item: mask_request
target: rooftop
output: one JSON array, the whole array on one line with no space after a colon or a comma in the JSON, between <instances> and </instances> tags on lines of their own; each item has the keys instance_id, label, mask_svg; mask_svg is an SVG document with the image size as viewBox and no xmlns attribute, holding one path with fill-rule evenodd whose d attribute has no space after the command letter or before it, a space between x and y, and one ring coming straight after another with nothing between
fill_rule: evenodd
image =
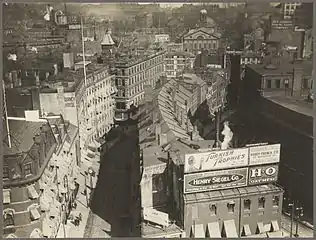
<instances>
[{"instance_id":1,"label":"rooftop","mask_svg":"<svg viewBox=\"0 0 316 240\"><path fill-rule=\"evenodd\" d=\"M311 76L313 68L313 66L312 61L309 61L305 60L301 62L297 62L283 61L281 60L280 64L251 64L247 66L262 75L289 75L293 73L293 69L296 68L300 68L302 69L305 76Z\"/></svg>"},{"instance_id":2,"label":"rooftop","mask_svg":"<svg viewBox=\"0 0 316 240\"><path fill-rule=\"evenodd\" d=\"M167 51L163 50L162 50L134 49L132 52L131 49L128 49L128 51L126 51L120 54L116 58L120 60L116 60L115 65L118 67L122 67L120 66L127 67L132 66L139 63L158 55L164 54Z\"/></svg>"},{"instance_id":3,"label":"rooftop","mask_svg":"<svg viewBox=\"0 0 316 240\"><path fill-rule=\"evenodd\" d=\"M142 223L142 237L162 237L174 234L180 234L183 232L176 224L172 224L166 228L164 229L160 227L155 226L151 224Z\"/></svg>"},{"instance_id":4,"label":"rooftop","mask_svg":"<svg viewBox=\"0 0 316 240\"><path fill-rule=\"evenodd\" d=\"M11 148L9 148L8 144L8 140L7 136L5 137L4 138L5 144L3 144L4 148L4 155L11 155L15 154L28 152L34 143L33 138L34 137L41 132L40 128L46 124L48 123L43 122L33 122L22 120L15 120L9 119L9 125L11 140Z\"/></svg>"},{"instance_id":5,"label":"rooftop","mask_svg":"<svg viewBox=\"0 0 316 240\"><path fill-rule=\"evenodd\" d=\"M226 199L230 197L235 198L237 194L237 196L241 196L254 194L259 195L265 194L270 192L274 192L282 190L281 188L273 184L269 184L267 185L251 186L240 188L231 189L227 189L209 192L209 191L205 192L195 193L185 194L184 197L184 201L187 202L195 202L199 200L200 201L206 201L212 198L212 200L220 200L226 198Z\"/></svg>"},{"instance_id":6,"label":"rooftop","mask_svg":"<svg viewBox=\"0 0 316 240\"><path fill-rule=\"evenodd\" d=\"M306 101L306 99L294 99L293 97L287 96L280 96L280 94L273 94L273 92L266 92L265 90L264 95L264 97L277 104L296 112L303 114L307 116L313 117L314 113L313 108L313 103L311 102Z\"/></svg>"},{"instance_id":7,"label":"rooftop","mask_svg":"<svg viewBox=\"0 0 316 240\"><path fill-rule=\"evenodd\" d=\"M184 51L172 51L166 54L167 57L172 57L176 56L179 57L177 56L184 57L188 57L195 58L195 55L191 53Z\"/></svg>"}]
</instances>

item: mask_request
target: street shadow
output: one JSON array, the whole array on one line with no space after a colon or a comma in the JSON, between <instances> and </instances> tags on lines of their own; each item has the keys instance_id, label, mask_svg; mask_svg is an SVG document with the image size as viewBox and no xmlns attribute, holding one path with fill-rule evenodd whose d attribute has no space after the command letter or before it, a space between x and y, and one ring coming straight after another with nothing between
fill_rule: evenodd
<instances>
[{"instance_id":1,"label":"street shadow","mask_svg":"<svg viewBox=\"0 0 316 240\"><path fill-rule=\"evenodd\" d=\"M138 149L138 131L133 131L127 134L121 135L125 137L119 141L106 151L102 151L101 159L101 163L99 171L99 176L90 205L92 212L111 225L111 231L107 232L113 237L128 237L131 231L131 224L129 218L131 214L130 212L131 190L131 174L133 171L131 162L134 156L139 156Z\"/></svg>"}]
</instances>

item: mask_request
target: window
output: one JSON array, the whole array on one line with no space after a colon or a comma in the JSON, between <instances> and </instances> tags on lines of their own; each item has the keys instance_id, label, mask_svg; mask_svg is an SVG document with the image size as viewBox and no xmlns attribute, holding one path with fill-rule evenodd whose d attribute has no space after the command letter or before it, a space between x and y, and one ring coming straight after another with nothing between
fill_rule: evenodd
<instances>
[{"instance_id":1,"label":"window","mask_svg":"<svg viewBox=\"0 0 316 240\"><path fill-rule=\"evenodd\" d=\"M271 81L272 80L268 79L266 81L266 88L270 89L271 87Z\"/></svg>"},{"instance_id":2,"label":"window","mask_svg":"<svg viewBox=\"0 0 316 240\"><path fill-rule=\"evenodd\" d=\"M217 208L216 204L210 204L209 209L210 207L210 214L213 216L217 214Z\"/></svg>"},{"instance_id":3,"label":"window","mask_svg":"<svg viewBox=\"0 0 316 240\"><path fill-rule=\"evenodd\" d=\"M308 81L308 79L303 79L303 85L302 83L303 87L302 85L303 89L308 89L309 88L308 84L309 86Z\"/></svg>"},{"instance_id":4,"label":"window","mask_svg":"<svg viewBox=\"0 0 316 240\"><path fill-rule=\"evenodd\" d=\"M279 196L274 196L272 200L273 202L273 207L278 207L279 205Z\"/></svg>"},{"instance_id":5,"label":"window","mask_svg":"<svg viewBox=\"0 0 316 240\"><path fill-rule=\"evenodd\" d=\"M281 84L281 80L280 79L276 79L275 82L275 86L276 88L280 88Z\"/></svg>"},{"instance_id":6,"label":"window","mask_svg":"<svg viewBox=\"0 0 316 240\"><path fill-rule=\"evenodd\" d=\"M25 176L33 174L32 173L32 164L30 163L26 164L24 166L24 172Z\"/></svg>"},{"instance_id":7,"label":"window","mask_svg":"<svg viewBox=\"0 0 316 240\"><path fill-rule=\"evenodd\" d=\"M122 86L122 80L120 79L118 79L118 86Z\"/></svg>"},{"instance_id":8,"label":"window","mask_svg":"<svg viewBox=\"0 0 316 240\"><path fill-rule=\"evenodd\" d=\"M266 198L262 197L258 199L258 208L264 208L265 206L265 199Z\"/></svg>"},{"instance_id":9,"label":"window","mask_svg":"<svg viewBox=\"0 0 316 240\"><path fill-rule=\"evenodd\" d=\"M230 202L228 203L227 204L227 208L229 213L234 213L235 203L234 202Z\"/></svg>"},{"instance_id":10,"label":"window","mask_svg":"<svg viewBox=\"0 0 316 240\"><path fill-rule=\"evenodd\" d=\"M8 211L4 213L4 227L14 226L14 215L13 211Z\"/></svg>"},{"instance_id":11,"label":"window","mask_svg":"<svg viewBox=\"0 0 316 240\"><path fill-rule=\"evenodd\" d=\"M285 88L289 88L289 79L284 79L284 82Z\"/></svg>"},{"instance_id":12,"label":"window","mask_svg":"<svg viewBox=\"0 0 316 240\"><path fill-rule=\"evenodd\" d=\"M244 210L250 210L251 208L251 200L250 199L246 199L245 201L244 199Z\"/></svg>"},{"instance_id":13,"label":"window","mask_svg":"<svg viewBox=\"0 0 316 240\"><path fill-rule=\"evenodd\" d=\"M8 166L3 166L3 178L9 178L9 170Z\"/></svg>"}]
</instances>

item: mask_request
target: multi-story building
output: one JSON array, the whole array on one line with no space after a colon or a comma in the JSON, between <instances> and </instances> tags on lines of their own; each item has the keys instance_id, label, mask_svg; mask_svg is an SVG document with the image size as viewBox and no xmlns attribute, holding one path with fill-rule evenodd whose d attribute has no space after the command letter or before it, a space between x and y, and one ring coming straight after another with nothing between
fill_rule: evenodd
<instances>
[{"instance_id":1,"label":"multi-story building","mask_svg":"<svg viewBox=\"0 0 316 240\"><path fill-rule=\"evenodd\" d=\"M184 49L195 54L203 50L209 50L213 51L219 49L221 45L221 34L218 32L216 32L216 27L200 27L202 28L193 29L186 33L183 37L183 39Z\"/></svg>"},{"instance_id":2,"label":"multi-story building","mask_svg":"<svg viewBox=\"0 0 316 240\"><path fill-rule=\"evenodd\" d=\"M243 116L241 120L246 124L247 139L257 135L256 141L265 142L269 139L271 141L280 142L282 146L280 166L280 184L285 187L287 195L291 194L291 198L300 202L304 207L306 217L313 218L309 213L313 210L313 205L311 191L307 189L313 181L312 178L313 174L311 170L313 159L313 155L311 150L313 143L313 103L308 101L308 96L312 87L312 61L298 61L293 63L286 62L274 63L266 65L250 65L246 66L245 77L243 81L243 89L241 99L241 109ZM297 148L292 139L299 141L304 148ZM287 179L295 179L294 184L289 184ZM297 162L297 156L300 156L303 161ZM256 123L252 128L252 123ZM303 191L302 186L306 186Z\"/></svg>"},{"instance_id":3,"label":"multi-story building","mask_svg":"<svg viewBox=\"0 0 316 240\"><path fill-rule=\"evenodd\" d=\"M62 116L50 116L46 118L39 118L39 111L25 111L25 118L9 117L7 127L4 127L4 153L3 184L4 182L3 199L4 208L3 215L4 227L3 232L4 236L16 238L31 237L56 237L58 229L62 221L66 219L70 212L77 193L78 185L74 180L77 176L75 170L78 165L78 145L77 143L78 131L77 127L63 120Z\"/></svg>"},{"instance_id":4,"label":"multi-story building","mask_svg":"<svg viewBox=\"0 0 316 240\"><path fill-rule=\"evenodd\" d=\"M192 53L186 52L170 52L166 54L165 59L165 68L166 76L169 78L173 78L177 76L178 74L182 73L187 69L193 69L193 65L195 58L195 57Z\"/></svg>"},{"instance_id":5,"label":"multi-story building","mask_svg":"<svg viewBox=\"0 0 316 240\"><path fill-rule=\"evenodd\" d=\"M148 85L155 88L156 83L160 77L164 74L164 60L166 51L153 51L155 52L144 54L140 53L140 56L127 56L129 55L121 56L115 64L115 68L117 69L115 84L118 90L117 94L115 97L116 104L115 113L115 119L118 121L126 120L128 117L127 113L131 106L132 105L137 106L143 103L144 95L144 87Z\"/></svg>"},{"instance_id":6,"label":"multi-story building","mask_svg":"<svg viewBox=\"0 0 316 240\"><path fill-rule=\"evenodd\" d=\"M41 89L40 94L40 106L42 113L62 113L68 121L78 126L78 122L83 125L79 128L80 135L86 143L81 142L84 145L91 144L98 140L106 133L110 130L114 115L114 101L112 96L115 92L114 82L115 76L110 74L107 66L87 61L85 66L86 72L86 82L84 79L83 66L83 62L74 63L73 54L69 53L64 55L64 72L57 73L54 77L55 81L54 83L45 88ZM63 86L60 81L64 82Z\"/></svg>"},{"instance_id":7,"label":"multi-story building","mask_svg":"<svg viewBox=\"0 0 316 240\"><path fill-rule=\"evenodd\" d=\"M293 2L289 3L283 3L282 6L282 10L284 19L287 19L292 18L295 12L296 8L300 6L303 3L296 2Z\"/></svg>"}]
</instances>

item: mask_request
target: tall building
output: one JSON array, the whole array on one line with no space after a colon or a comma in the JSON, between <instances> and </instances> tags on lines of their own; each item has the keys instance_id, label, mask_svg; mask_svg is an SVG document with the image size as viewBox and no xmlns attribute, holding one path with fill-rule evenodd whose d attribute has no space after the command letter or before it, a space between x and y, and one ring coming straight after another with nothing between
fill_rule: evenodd
<instances>
[{"instance_id":1,"label":"tall building","mask_svg":"<svg viewBox=\"0 0 316 240\"><path fill-rule=\"evenodd\" d=\"M115 67L117 72L116 75L115 84L118 90L116 96L114 97L116 102L115 113L115 120L120 121L128 119L128 110L133 106L138 106L142 104L144 99L144 92L145 86L149 86L154 88L158 80L164 73L164 60L166 51L158 51L154 50L153 52L147 53L145 49L145 53L139 53L139 55L121 55L115 63Z\"/></svg>"},{"instance_id":2,"label":"tall building","mask_svg":"<svg viewBox=\"0 0 316 240\"><path fill-rule=\"evenodd\" d=\"M62 222L66 220L72 208L73 203L78 191L78 184L75 180L77 176L79 164L77 150L78 131L77 127L67 122L59 115L52 115L45 118L39 118L39 111L25 111L25 118L14 118L8 117L8 126L4 135L3 199L3 220L4 226L3 233L5 237L18 238L28 237L32 238L51 237L56 237L57 233Z\"/></svg>"},{"instance_id":3,"label":"tall building","mask_svg":"<svg viewBox=\"0 0 316 240\"><path fill-rule=\"evenodd\" d=\"M179 52L168 52L165 57L165 68L166 76L169 78L173 78L182 73L186 70L193 69L193 65L195 58L195 57L192 53L181 51L183 52L177 51Z\"/></svg>"}]
</instances>

